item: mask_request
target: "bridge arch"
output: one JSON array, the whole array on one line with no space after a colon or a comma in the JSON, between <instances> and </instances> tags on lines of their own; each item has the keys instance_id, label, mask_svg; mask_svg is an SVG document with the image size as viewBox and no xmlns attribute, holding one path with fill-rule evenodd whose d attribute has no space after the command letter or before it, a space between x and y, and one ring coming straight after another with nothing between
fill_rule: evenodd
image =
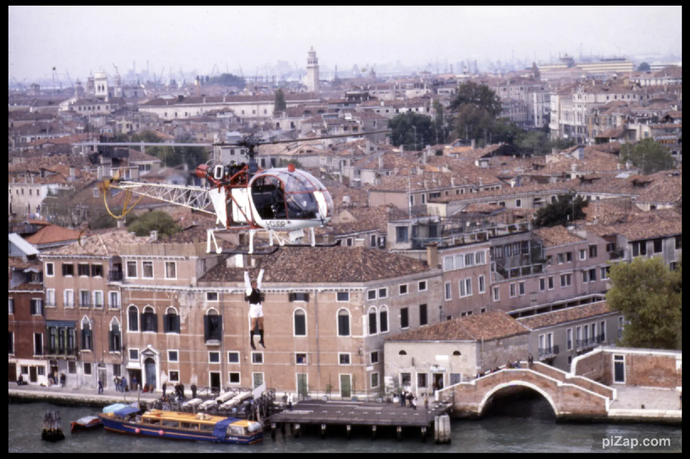
<instances>
[{"instance_id":1,"label":"bridge arch","mask_svg":"<svg viewBox=\"0 0 690 459\"><path fill-rule=\"evenodd\" d=\"M525 381L515 380L509 382L498 384L486 393L483 398L478 407L477 413L481 416L483 413L489 401L494 394L507 387L522 386L533 390L543 396L551 406L555 415L559 417L559 411L552 397L545 391L536 385Z\"/></svg>"}]
</instances>

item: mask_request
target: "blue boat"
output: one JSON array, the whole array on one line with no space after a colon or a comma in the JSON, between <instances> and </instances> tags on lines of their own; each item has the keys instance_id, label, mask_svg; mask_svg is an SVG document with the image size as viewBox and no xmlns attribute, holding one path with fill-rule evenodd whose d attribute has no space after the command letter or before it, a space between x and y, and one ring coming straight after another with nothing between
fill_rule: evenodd
<instances>
[{"instance_id":1,"label":"blue boat","mask_svg":"<svg viewBox=\"0 0 690 459\"><path fill-rule=\"evenodd\" d=\"M182 440L205 441L238 444L253 444L262 441L263 437L262 425L253 421L209 415L204 413L191 413L156 410L148 411L142 414L138 408L127 407L111 413L102 413L98 415L101 419L106 430L114 432Z\"/></svg>"}]
</instances>

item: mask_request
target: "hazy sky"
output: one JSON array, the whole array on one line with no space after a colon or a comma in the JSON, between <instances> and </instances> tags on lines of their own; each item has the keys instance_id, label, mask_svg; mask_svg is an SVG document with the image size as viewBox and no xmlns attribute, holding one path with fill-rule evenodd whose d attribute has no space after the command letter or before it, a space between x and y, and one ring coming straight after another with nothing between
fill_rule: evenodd
<instances>
[{"instance_id":1,"label":"hazy sky","mask_svg":"<svg viewBox=\"0 0 690 459\"><path fill-rule=\"evenodd\" d=\"M136 63L137 71L144 70L148 59L151 72L171 69L210 74L215 63L223 73L227 66L232 73L241 65L245 75L264 74L265 65L276 65L279 59L304 69L308 50L313 45L321 64L331 71L334 64L346 71L354 65L393 63L424 66L439 59L442 72L444 59L450 64L469 59L510 60L514 52L515 58L542 61L566 52L577 57L580 51L604 55L644 55L659 52L681 54L682 7L129 7L41 7L9 7L9 77L18 80L50 77L54 65L61 76L67 70L74 81L102 68L112 76L116 64L123 75Z\"/></svg>"}]
</instances>

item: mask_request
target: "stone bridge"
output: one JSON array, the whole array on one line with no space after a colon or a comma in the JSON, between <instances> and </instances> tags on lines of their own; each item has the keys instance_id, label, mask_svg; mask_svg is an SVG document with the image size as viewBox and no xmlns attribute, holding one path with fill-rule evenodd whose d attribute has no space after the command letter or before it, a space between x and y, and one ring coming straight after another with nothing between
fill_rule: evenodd
<instances>
[{"instance_id":1,"label":"stone bridge","mask_svg":"<svg viewBox=\"0 0 690 459\"><path fill-rule=\"evenodd\" d=\"M548 401L558 419L583 419L590 420L600 418L607 418L611 402L616 399L616 390L584 377L572 375L535 361L530 369L525 362L518 368L509 369L505 367L469 382L462 382L440 390L439 398L451 402L456 415L462 417L471 417L482 416L497 394L505 394L521 390L530 389L538 393Z\"/></svg>"}]
</instances>

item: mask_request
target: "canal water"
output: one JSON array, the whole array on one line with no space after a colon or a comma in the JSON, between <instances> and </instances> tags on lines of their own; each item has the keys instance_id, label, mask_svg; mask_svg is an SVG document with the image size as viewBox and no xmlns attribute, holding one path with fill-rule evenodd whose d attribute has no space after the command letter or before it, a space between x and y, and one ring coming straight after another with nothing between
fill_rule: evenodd
<instances>
[{"instance_id":1,"label":"canal water","mask_svg":"<svg viewBox=\"0 0 690 459\"><path fill-rule=\"evenodd\" d=\"M452 425L452 443L448 445L434 445L433 433L423 444L418 429L404 430L402 442L396 441L394 429L379 429L376 440L371 440L370 430L353 430L353 439L347 440L344 427L331 427L324 440L320 438L318 427L306 432L299 438L294 438L287 428L285 436L278 432L274 441L268 431L262 444L249 446L180 441L138 437L107 432L101 428L91 431L83 431L73 434L69 433L69 422L94 413L99 409L87 407L61 406L45 403L9 403L9 452L81 452L92 453L103 452L126 453L157 452L253 452L300 453L359 452L363 453L384 452L424 453L429 452L602 452L602 438L617 439L622 445L625 439L648 439L670 438L672 443L661 450L681 452L682 427L647 424L577 424L555 423L553 413L548 403L542 397L502 403L481 420L453 420ZM65 441L51 443L40 440L44 413L49 410L60 410ZM621 447L606 450L611 452L631 451ZM655 452L661 449L640 449L640 451Z\"/></svg>"}]
</instances>

